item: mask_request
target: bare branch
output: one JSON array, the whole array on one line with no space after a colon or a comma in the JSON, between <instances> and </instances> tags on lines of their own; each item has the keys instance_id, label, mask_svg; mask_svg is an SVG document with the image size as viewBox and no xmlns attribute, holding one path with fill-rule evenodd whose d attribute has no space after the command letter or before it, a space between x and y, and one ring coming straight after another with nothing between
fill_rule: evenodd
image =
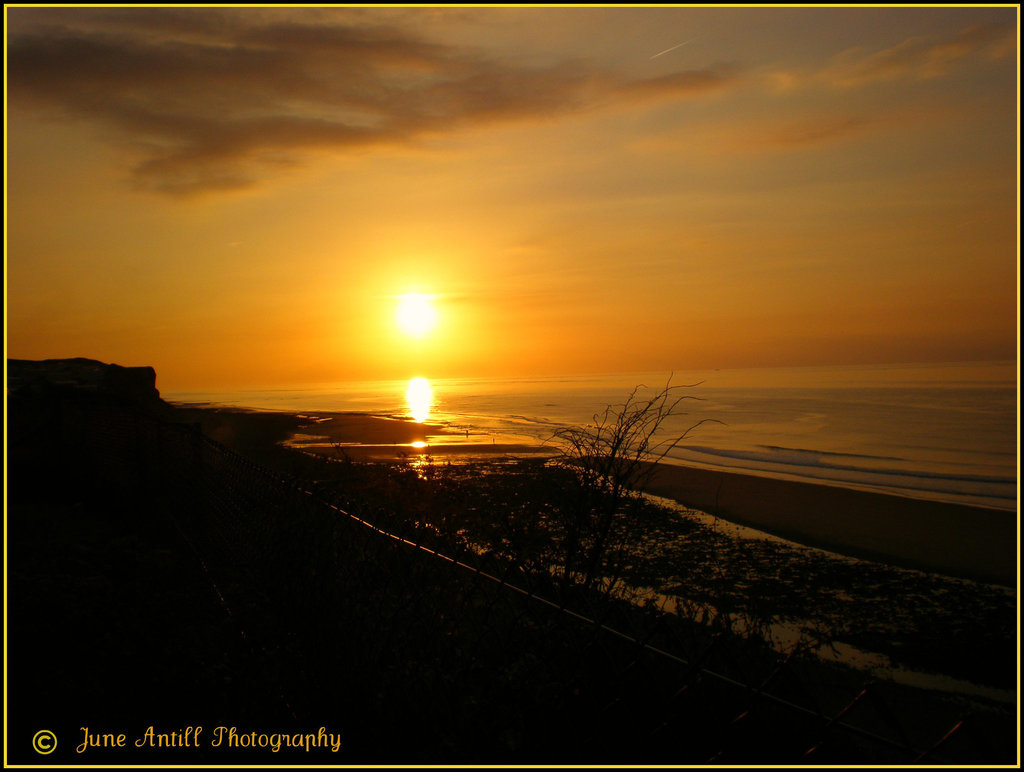
<instances>
[{"instance_id":1,"label":"bare branch","mask_svg":"<svg viewBox=\"0 0 1024 772\"><path fill-rule=\"evenodd\" d=\"M714 419L701 419L677 436L659 440L656 436L670 418L683 414L679 408L685 400L701 398L678 392L701 384L673 385L671 376L659 391L644 397L647 387L641 384L633 389L624 402L610 405L594 415L591 424L580 427L566 427L556 431L550 440L562 450L554 462L572 471L579 486L575 503L565 512L564 582L581 581L585 587L599 581L610 587L615 585L614 571L609 571L609 555L623 555L633 524L623 517L623 507L636 499L655 467L697 427L710 422L723 423Z\"/></svg>"}]
</instances>

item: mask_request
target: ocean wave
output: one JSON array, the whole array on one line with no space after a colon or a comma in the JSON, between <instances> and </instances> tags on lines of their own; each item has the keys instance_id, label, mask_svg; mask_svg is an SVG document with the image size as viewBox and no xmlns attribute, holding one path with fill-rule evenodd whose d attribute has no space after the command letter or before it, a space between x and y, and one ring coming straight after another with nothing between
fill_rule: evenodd
<instances>
[{"instance_id":1,"label":"ocean wave","mask_svg":"<svg viewBox=\"0 0 1024 772\"><path fill-rule=\"evenodd\" d=\"M1016 485L1016 477L972 474L954 474L892 467L886 468L867 467L862 465L831 463L820 458L824 456L886 460L903 460L895 458L807 450L783 449L766 453L733 449L723 449L704 446L686 445L677 449L709 456L798 469L819 470L854 473L860 475L876 475L953 482L983 484ZM758 446L768 449L773 446Z\"/></svg>"},{"instance_id":2,"label":"ocean wave","mask_svg":"<svg viewBox=\"0 0 1024 772\"><path fill-rule=\"evenodd\" d=\"M812 454L818 456L827 456L844 457L877 460L906 461L903 458L891 456L880 456L876 455L841 452L818 450L799 448L789 448L781 446L771 445L758 445L758 447L773 451L790 452L804 454Z\"/></svg>"}]
</instances>

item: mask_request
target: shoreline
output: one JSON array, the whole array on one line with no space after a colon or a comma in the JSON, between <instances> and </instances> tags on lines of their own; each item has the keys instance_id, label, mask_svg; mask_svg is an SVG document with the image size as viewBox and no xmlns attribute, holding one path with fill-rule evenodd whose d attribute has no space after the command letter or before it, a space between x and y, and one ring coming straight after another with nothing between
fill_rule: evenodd
<instances>
[{"instance_id":1,"label":"shoreline","mask_svg":"<svg viewBox=\"0 0 1024 772\"><path fill-rule=\"evenodd\" d=\"M671 464L658 464L644 491L673 500L685 506L803 544L854 557L1012 587L1017 583L1017 518L1005 511L833 486ZM434 462L484 460L512 456L539 456L549 449L524 444L483 442L490 435L465 436L444 426L389 416L321 411L299 413L214 406L177 404L176 411L196 413L208 436L225 444L259 446L278 443L295 450L334 455L336 447L353 461L400 462L430 457Z\"/></svg>"},{"instance_id":2,"label":"shoreline","mask_svg":"<svg viewBox=\"0 0 1024 772\"><path fill-rule=\"evenodd\" d=\"M865 559L1012 587L1017 581L1017 521L1010 512L839 487L673 465L660 464L653 472L645 492L674 500L686 506L806 545Z\"/></svg>"}]
</instances>

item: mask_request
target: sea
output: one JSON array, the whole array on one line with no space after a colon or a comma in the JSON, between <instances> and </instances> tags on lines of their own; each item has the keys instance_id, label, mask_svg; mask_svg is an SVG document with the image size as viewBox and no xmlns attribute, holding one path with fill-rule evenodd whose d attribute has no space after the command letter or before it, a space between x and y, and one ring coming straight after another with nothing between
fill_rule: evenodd
<instances>
[{"instance_id":1,"label":"sea","mask_svg":"<svg viewBox=\"0 0 1024 772\"><path fill-rule=\"evenodd\" d=\"M404 380L325 383L234 391L173 391L162 394L167 401L296 412L357 412L442 424L451 432L443 442L549 445L558 429L595 424L610 406L612 420L630 398L646 401L668 387L670 398L684 397L654 439L670 449L665 462L1013 511L1018 509L1019 437L1018 372L1017 362L966 363L737 369L522 378L444 379L421 373Z\"/></svg>"}]
</instances>

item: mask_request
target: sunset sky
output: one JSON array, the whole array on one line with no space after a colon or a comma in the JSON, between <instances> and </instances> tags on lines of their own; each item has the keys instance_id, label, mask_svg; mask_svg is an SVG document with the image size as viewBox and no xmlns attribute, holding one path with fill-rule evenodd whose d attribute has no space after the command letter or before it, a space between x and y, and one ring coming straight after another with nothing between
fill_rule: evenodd
<instances>
[{"instance_id":1,"label":"sunset sky","mask_svg":"<svg viewBox=\"0 0 1024 772\"><path fill-rule=\"evenodd\" d=\"M156 368L160 389L238 387L354 379L540 375L796 365L1015 359L1017 348L1017 8L637 8L172 9L7 8L7 355L18 358L84 357ZM414 335L395 318L401 295L427 295L437 324Z\"/></svg>"}]
</instances>

